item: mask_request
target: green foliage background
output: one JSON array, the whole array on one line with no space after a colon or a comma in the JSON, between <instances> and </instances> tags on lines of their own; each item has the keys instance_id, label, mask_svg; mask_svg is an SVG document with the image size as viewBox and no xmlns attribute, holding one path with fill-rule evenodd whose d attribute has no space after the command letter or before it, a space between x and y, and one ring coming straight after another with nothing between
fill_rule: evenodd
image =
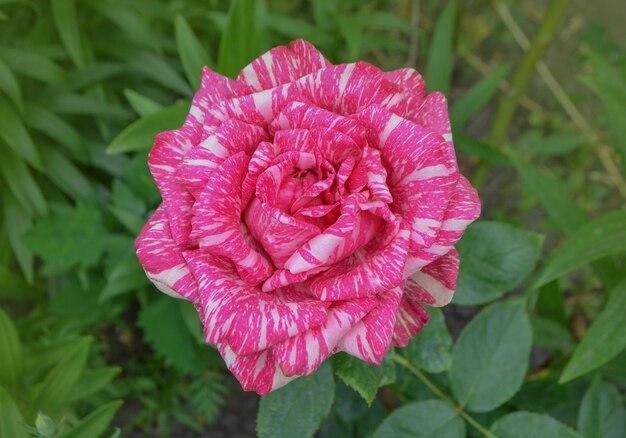
<instances>
[{"instance_id":1,"label":"green foliage background","mask_svg":"<svg viewBox=\"0 0 626 438\"><path fill-rule=\"evenodd\" d=\"M458 289L450 307L430 310L432 322L405 348L390 352L380 368L337 354L313 376L299 379L260 401L255 430L260 437L385 437L626 437L624 397L626 386L626 209L626 55L600 24L589 21L583 5L565 0L540 1L328 0L159 1L155 0L0 0L0 437L212 436L227 405L240 391L214 349L205 345L194 307L158 294L147 280L134 255L133 240L160 200L147 167L147 152L156 133L181 126L204 64L233 77L246 63L269 48L299 37L310 40L335 64L363 59L388 70L409 65L424 73L429 89L448 94L456 148L464 172L479 190L483 204L483 219L471 226L458 246L462 261ZM626 20L626 6L616 0L610 12ZM242 428L255 420L255 412L240 412Z\"/></svg>"}]
</instances>

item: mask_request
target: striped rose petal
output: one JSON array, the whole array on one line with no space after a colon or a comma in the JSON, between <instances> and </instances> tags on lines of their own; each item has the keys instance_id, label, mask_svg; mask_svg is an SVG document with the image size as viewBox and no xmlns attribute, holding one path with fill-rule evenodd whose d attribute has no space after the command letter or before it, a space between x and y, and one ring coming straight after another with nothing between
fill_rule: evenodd
<instances>
[{"instance_id":1,"label":"striped rose petal","mask_svg":"<svg viewBox=\"0 0 626 438\"><path fill-rule=\"evenodd\" d=\"M396 322L394 328L392 345L399 347L405 347L413 337L417 335L428 322L429 318L429 314L419 303L407 298L406 293L402 298L399 305Z\"/></svg>"}]
</instances>

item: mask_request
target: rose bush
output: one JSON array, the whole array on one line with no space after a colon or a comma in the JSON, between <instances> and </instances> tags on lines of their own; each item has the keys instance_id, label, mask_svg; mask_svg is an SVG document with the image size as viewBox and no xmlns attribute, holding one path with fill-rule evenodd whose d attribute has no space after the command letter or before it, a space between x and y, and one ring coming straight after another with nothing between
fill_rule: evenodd
<instances>
[{"instance_id":1,"label":"rose bush","mask_svg":"<svg viewBox=\"0 0 626 438\"><path fill-rule=\"evenodd\" d=\"M164 200L136 240L137 255L151 281L164 293L193 302L201 318L207 342L214 343L244 389L266 394L299 376L311 374L332 354L340 350L378 365L392 345L403 346L427 323L428 315L421 303L441 307L451 300L460 263L454 245L481 210L476 192L458 171L444 96L439 93L428 94L422 77L413 68L384 72L366 63L332 65L310 44L300 39L285 47L276 47L244 68L235 81L206 68L183 128L158 134L149 157L149 167Z\"/></svg>"}]
</instances>

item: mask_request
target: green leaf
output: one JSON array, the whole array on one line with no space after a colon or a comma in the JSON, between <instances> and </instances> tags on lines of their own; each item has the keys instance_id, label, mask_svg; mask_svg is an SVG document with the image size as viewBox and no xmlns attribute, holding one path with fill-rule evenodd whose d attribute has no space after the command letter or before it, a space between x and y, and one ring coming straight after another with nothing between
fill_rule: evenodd
<instances>
[{"instance_id":1,"label":"green leaf","mask_svg":"<svg viewBox=\"0 0 626 438\"><path fill-rule=\"evenodd\" d=\"M15 154L23 159L35 168L39 170L43 169L40 156L27 130L23 124L18 113L14 109L8 100L6 100L0 93L0 138L12 149Z\"/></svg>"},{"instance_id":2,"label":"green leaf","mask_svg":"<svg viewBox=\"0 0 626 438\"><path fill-rule=\"evenodd\" d=\"M144 339L160 354L168 360L178 369L183 372L189 370L195 359L194 341L189 332L180 312L177 302L168 297L161 297L141 309L138 324L144 331Z\"/></svg>"},{"instance_id":3,"label":"green leaf","mask_svg":"<svg viewBox=\"0 0 626 438\"><path fill-rule=\"evenodd\" d=\"M448 370L452 363L451 346L452 348L452 338L446 326L443 313L439 308L427 308L428 312L430 316L428 324L421 330L419 334L412 339L403 351L405 355L413 365L429 373L439 373Z\"/></svg>"},{"instance_id":4,"label":"green leaf","mask_svg":"<svg viewBox=\"0 0 626 438\"><path fill-rule=\"evenodd\" d=\"M16 387L20 382L23 370L22 363L23 362L21 344L16 329L7 313L1 307L0 309L0 341L0 356L2 359L0 362L0 385L11 387Z\"/></svg>"},{"instance_id":5,"label":"green leaf","mask_svg":"<svg viewBox=\"0 0 626 438\"><path fill-rule=\"evenodd\" d=\"M179 55L188 79L194 89L200 88L200 79L203 68L211 62L208 54L196 36L183 15L178 14L175 19L175 36Z\"/></svg>"},{"instance_id":6,"label":"green leaf","mask_svg":"<svg viewBox=\"0 0 626 438\"><path fill-rule=\"evenodd\" d=\"M181 76L178 71L174 70L166 60L150 52L142 52L132 63L133 67L142 74L169 89L181 95L190 97L193 93L187 82Z\"/></svg>"},{"instance_id":7,"label":"green leaf","mask_svg":"<svg viewBox=\"0 0 626 438\"><path fill-rule=\"evenodd\" d=\"M137 261L136 257L134 257L121 261L113 270L107 279L107 283L101 292L98 298L98 302L101 303L125 293L137 290L149 284L142 267Z\"/></svg>"},{"instance_id":8,"label":"green leaf","mask_svg":"<svg viewBox=\"0 0 626 438\"><path fill-rule=\"evenodd\" d=\"M522 385L528 366L531 344L531 327L522 300L511 300L497 303L482 310L463 330L453 349L453 363L449 373L452 391L458 402L472 412L488 412L501 405L515 395Z\"/></svg>"},{"instance_id":9,"label":"green leaf","mask_svg":"<svg viewBox=\"0 0 626 438\"><path fill-rule=\"evenodd\" d=\"M459 99L452 106L450 110L450 118L453 129L457 130L461 128L492 99L502 81L507 75L510 70L510 65L506 64L499 67L476 83Z\"/></svg>"},{"instance_id":10,"label":"green leaf","mask_svg":"<svg viewBox=\"0 0 626 438\"><path fill-rule=\"evenodd\" d=\"M24 110L24 106L22 94L20 86L9 66L0 57L0 90L4 92L13 102L18 109L23 112Z\"/></svg>"},{"instance_id":11,"label":"green leaf","mask_svg":"<svg viewBox=\"0 0 626 438\"><path fill-rule=\"evenodd\" d=\"M91 437L96 438L102 436L103 433L108 430L115 414L119 409L123 403L121 400L117 400L104 405L98 408L79 421L77 425L72 428L68 433L61 434L61 438L76 438Z\"/></svg>"},{"instance_id":12,"label":"green leaf","mask_svg":"<svg viewBox=\"0 0 626 438\"><path fill-rule=\"evenodd\" d=\"M580 435L570 428L547 415L527 412L516 412L505 416L497 420L490 429L493 434L499 438L520 438L539 437L562 438L582 438Z\"/></svg>"},{"instance_id":13,"label":"green leaf","mask_svg":"<svg viewBox=\"0 0 626 438\"><path fill-rule=\"evenodd\" d=\"M91 342L87 339L83 339L78 345L78 347L60 361L56 365L46 376L43 381L35 386L29 403L29 414L27 419L33 418L38 411L51 415L61 408L68 398L74 386L78 380L85 366Z\"/></svg>"},{"instance_id":14,"label":"green leaf","mask_svg":"<svg viewBox=\"0 0 626 438\"><path fill-rule=\"evenodd\" d=\"M86 268L94 266L98 263L107 245L107 235L99 212L95 207L81 204L74 208L64 206L58 209L58 213L48 219L40 221L24 236L23 240L27 247L36 254L42 257L47 263L66 268L78 265Z\"/></svg>"},{"instance_id":15,"label":"green leaf","mask_svg":"<svg viewBox=\"0 0 626 438\"><path fill-rule=\"evenodd\" d=\"M31 217L17 202L12 194L6 191L3 198L4 227L7 233L10 244L22 271L28 283L32 284L34 280L34 257L31 251L23 244L22 239L23 234L32 227Z\"/></svg>"},{"instance_id":16,"label":"green leaf","mask_svg":"<svg viewBox=\"0 0 626 438\"><path fill-rule=\"evenodd\" d=\"M505 223L489 222L478 222L469 226L464 235L463 239L457 245L461 261L456 293L453 298L454 304L467 305L483 304L494 300L520 285L532 272L539 258L543 239L541 235L519 229Z\"/></svg>"},{"instance_id":17,"label":"green leaf","mask_svg":"<svg viewBox=\"0 0 626 438\"><path fill-rule=\"evenodd\" d=\"M237 75L242 68L260 54L260 36L255 18L255 0L235 0L231 2L226 28L223 33L220 41L218 62L219 70L223 75L233 78Z\"/></svg>"},{"instance_id":18,"label":"green leaf","mask_svg":"<svg viewBox=\"0 0 626 438\"><path fill-rule=\"evenodd\" d=\"M121 371L121 367L103 367L97 369L83 370L68 399L71 402L83 400L108 386L112 381Z\"/></svg>"},{"instance_id":19,"label":"green leaf","mask_svg":"<svg viewBox=\"0 0 626 438\"><path fill-rule=\"evenodd\" d=\"M436 22L428 52L428 59L425 72L425 77L430 91L439 91L447 94L449 90L454 64L454 36L457 4L456 0L450 0L446 5Z\"/></svg>"},{"instance_id":20,"label":"green leaf","mask_svg":"<svg viewBox=\"0 0 626 438\"><path fill-rule=\"evenodd\" d=\"M454 409L443 401L433 399L407 404L392 412L380 425L373 435L374 438L416 438L423 437L462 438L466 436L465 424Z\"/></svg>"},{"instance_id":21,"label":"green leaf","mask_svg":"<svg viewBox=\"0 0 626 438\"><path fill-rule=\"evenodd\" d=\"M75 201L96 202L96 193L90 182L77 167L62 154L50 147L43 149L42 154L43 161L46 169L46 174L49 179L54 182L57 187Z\"/></svg>"},{"instance_id":22,"label":"green leaf","mask_svg":"<svg viewBox=\"0 0 626 438\"><path fill-rule=\"evenodd\" d=\"M15 438L27 438L30 436L23 420L20 412L16 404L6 389L0 386L0 437Z\"/></svg>"},{"instance_id":23,"label":"green leaf","mask_svg":"<svg viewBox=\"0 0 626 438\"><path fill-rule=\"evenodd\" d=\"M45 102L46 107L50 110L59 114L79 115L90 116L97 118L126 121L132 118L132 113L126 109L116 104L107 103L97 98L90 96L75 94L60 94L52 97Z\"/></svg>"},{"instance_id":24,"label":"green leaf","mask_svg":"<svg viewBox=\"0 0 626 438\"><path fill-rule=\"evenodd\" d=\"M168 130L180 128L188 113L190 104L187 102L183 102L164 108L157 112L139 119L134 122L121 132L112 142L107 149L107 154L113 154L150 149L154 141L154 137L159 133Z\"/></svg>"},{"instance_id":25,"label":"green leaf","mask_svg":"<svg viewBox=\"0 0 626 438\"><path fill-rule=\"evenodd\" d=\"M541 286L574 270L591 262L610 255L626 252L626 210L619 210L604 215L589 222L578 229L565 240L559 247L552 251L544 268L537 281L537 286Z\"/></svg>"},{"instance_id":26,"label":"green leaf","mask_svg":"<svg viewBox=\"0 0 626 438\"><path fill-rule=\"evenodd\" d=\"M4 300L11 301L25 301L33 299L37 292L29 285L25 282L20 273L15 271L13 267L10 268L0 264L0 301Z\"/></svg>"},{"instance_id":27,"label":"green leaf","mask_svg":"<svg viewBox=\"0 0 626 438\"><path fill-rule=\"evenodd\" d=\"M577 428L585 438L624 438L626 435L626 411L618 391L614 386L601 380L596 378L589 387L584 396L579 411Z\"/></svg>"},{"instance_id":28,"label":"green leaf","mask_svg":"<svg viewBox=\"0 0 626 438\"><path fill-rule=\"evenodd\" d=\"M16 155L10 150L0 147L0 153L2 153L2 160L0 160L0 172L5 180L8 187L24 210L30 215L46 216L48 213L48 205L37 183L31 173L28 167L21 158Z\"/></svg>"},{"instance_id":29,"label":"green leaf","mask_svg":"<svg viewBox=\"0 0 626 438\"><path fill-rule=\"evenodd\" d=\"M540 131L532 130L523 135L516 145L516 150L528 152L538 156L555 156L567 154L586 143L586 139L581 133L575 132L558 132L548 136L543 136Z\"/></svg>"},{"instance_id":30,"label":"green leaf","mask_svg":"<svg viewBox=\"0 0 626 438\"><path fill-rule=\"evenodd\" d=\"M524 160L516 154L511 151L509 155L512 164L515 168L519 176L524 187L533 197L537 199L548 216L563 233L568 234L572 233L586 223L586 218L584 214L574 201L565 183L555 177L547 171L543 171L529 162Z\"/></svg>"},{"instance_id":31,"label":"green leaf","mask_svg":"<svg viewBox=\"0 0 626 438\"><path fill-rule=\"evenodd\" d=\"M476 156L481 160L488 164L496 166L499 165L508 165L509 161L506 155L499 151L495 148L483 143L476 139L466 136L455 134L454 139L454 144L459 151Z\"/></svg>"},{"instance_id":32,"label":"green leaf","mask_svg":"<svg viewBox=\"0 0 626 438\"><path fill-rule=\"evenodd\" d=\"M621 352L626 346L626 289L626 281L625 279L610 292L609 298L604 308L592 324L577 347L560 378L558 383L564 383L589 372L604 364Z\"/></svg>"},{"instance_id":33,"label":"green leaf","mask_svg":"<svg viewBox=\"0 0 626 438\"><path fill-rule=\"evenodd\" d=\"M26 111L27 116L25 122L29 127L42 133L76 156L85 156L86 151L81 136L74 126L44 107L28 102L26 106Z\"/></svg>"},{"instance_id":34,"label":"green leaf","mask_svg":"<svg viewBox=\"0 0 626 438\"><path fill-rule=\"evenodd\" d=\"M67 77L64 70L45 56L35 53L12 47L0 46L0 57L4 59L12 71L41 81L50 84L61 84L67 81Z\"/></svg>"},{"instance_id":35,"label":"green leaf","mask_svg":"<svg viewBox=\"0 0 626 438\"><path fill-rule=\"evenodd\" d=\"M575 346L575 341L567 328L563 325L550 319L537 316L533 316L531 319L531 323L533 331L533 345L539 347L555 351L569 352L573 350Z\"/></svg>"},{"instance_id":36,"label":"green leaf","mask_svg":"<svg viewBox=\"0 0 626 438\"><path fill-rule=\"evenodd\" d=\"M334 355L332 363L334 372L349 386L359 393L364 399L369 407L375 397L383 378L383 367L374 365L344 353Z\"/></svg>"},{"instance_id":37,"label":"green leaf","mask_svg":"<svg viewBox=\"0 0 626 438\"><path fill-rule=\"evenodd\" d=\"M266 397L261 398L257 420L256 430L259 438L311 438L324 419L329 413L334 400L335 386L331 370L329 364L324 364L311 376L298 378L284 387L272 392Z\"/></svg>"},{"instance_id":38,"label":"green leaf","mask_svg":"<svg viewBox=\"0 0 626 438\"><path fill-rule=\"evenodd\" d=\"M626 88L623 79L615 69L600 55L592 51L589 56L594 70L593 76L585 77L579 79L594 92L599 98L602 104L603 112L615 141L615 146L621 153L623 158L626 158L626 131L623 130L626 125ZM623 168L626 169L626 163Z\"/></svg>"},{"instance_id":39,"label":"green leaf","mask_svg":"<svg viewBox=\"0 0 626 438\"><path fill-rule=\"evenodd\" d=\"M132 108L142 117L144 117L158 112L163 109L163 105L133 90L129 89L125 89L124 94Z\"/></svg>"},{"instance_id":40,"label":"green leaf","mask_svg":"<svg viewBox=\"0 0 626 438\"><path fill-rule=\"evenodd\" d=\"M76 14L76 6L74 0L51 0L52 17L62 42L74 62L79 68L83 68L85 64L83 54L83 50L81 42L81 37Z\"/></svg>"},{"instance_id":41,"label":"green leaf","mask_svg":"<svg viewBox=\"0 0 626 438\"><path fill-rule=\"evenodd\" d=\"M85 343L89 343L91 338L85 337L79 337L81 338L61 339L42 345L32 345L26 344L24 351L24 372L30 376L34 376L44 371L57 364L64 358L68 356L81 347Z\"/></svg>"}]
</instances>

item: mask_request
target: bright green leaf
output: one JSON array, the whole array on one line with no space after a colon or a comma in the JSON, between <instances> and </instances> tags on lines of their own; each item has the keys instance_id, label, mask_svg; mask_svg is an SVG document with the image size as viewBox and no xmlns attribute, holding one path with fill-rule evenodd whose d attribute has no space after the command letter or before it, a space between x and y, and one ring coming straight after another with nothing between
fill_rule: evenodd
<instances>
[{"instance_id":1,"label":"bright green leaf","mask_svg":"<svg viewBox=\"0 0 626 438\"><path fill-rule=\"evenodd\" d=\"M192 91L188 84L175 69L173 69L170 63L161 57L149 52L142 52L133 62L133 67L138 71L147 77L181 95L191 97Z\"/></svg>"},{"instance_id":2,"label":"bright green leaf","mask_svg":"<svg viewBox=\"0 0 626 438\"><path fill-rule=\"evenodd\" d=\"M449 90L454 64L454 36L457 4L457 0L452 0L447 2L445 7L436 22L428 52L428 59L425 72L425 76L426 82L430 91L439 91L445 93Z\"/></svg>"},{"instance_id":3,"label":"bright green leaf","mask_svg":"<svg viewBox=\"0 0 626 438\"><path fill-rule=\"evenodd\" d=\"M427 308L430 316L428 324L421 330L419 334L412 339L403 351L405 355L413 365L429 373L439 373L449 369L452 363L451 349L452 345L452 338L446 326L443 313L439 308Z\"/></svg>"},{"instance_id":4,"label":"bright green leaf","mask_svg":"<svg viewBox=\"0 0 626 438\"><path fill-rule=\"evenodd\" d=\"M142 117L148 116L152 114L156 113L163 109L163 105L133 90L129 89L125 89L124 94L132 108Z\"/></svg>"},{"instance_id":5,"label":"bright green leaf","mask_svg":"<svg viewBox=\"0 0 626 438\"><path fill-rule=\"evenodd\" d=\"M472 412L488 412L499 406L511 398L521 387L528 367L531 345L531 327L522 300L511 300L497 303L482 310L463 330L453 349L453 362L450 371L450 379L452 391L458 402Z\"/></svg>"},{"instance_id":6,"label":"bright green leaf","mask_svg":"<svg viewBox=\"0 0 626 438\"><path fill-rule=\"evenodd\" d=\"M23 112L24 110L24 106L22 94L20 86L15 76L7 64L0 57L0 90L4 92L13 102L18 109Z\"/></svg>"},{"instance_id":7,"label":"bright green leaf","mask_svg":"<svg viewBox=\"0 0 626 438\"><path fill-rule=\"evenodd\" d=\"M494 300L520 285L532 272L539 258L543 239L540 235L514 227L505 223L489 222L478 222L469 226L463 238L457 245L461 261L457 286L453 300L454 304L467 305L483 304Z\"/></svg>"},{"instance_id":8,"label":"bright green leaf","mask_svg":"<svg viewBox=\"0 0 626 438\"><path fill-rule=\"evenodd\" d=\"M505 416L497 420L491 427L491 432L499 438L525 438L534 437L567 438L582 438L580 435L570 428L547 415L527 412L516 412Z\"/></svg>"},{"instance_id":9,"label":"bright green leaf","mask_svg":"<svg viewBox=\"0 0 626 438\"><path fill-rule=\"evenodd\" d=\"M178 14L175 19L175 33L178 52L186 74L189 81L194 89L198 89L200 85L200 78L202 69L210 63L209 55L194 33L186 19L182 15Z\"/></svg>"},{"instance_id":10,"label":"bright green leaf","mask_svg":"<svg viewBox=\"0 0 626 438\"><path fill-rule=\"evenodd\" d=\"M586 438L624 438L626 435L626 411L618 391L614 386L601 380L597 377L589 387L584 396L579 410L577 427L581 434Z\"/></svg>"},{"instance_id":11,"label":"bright green leaf","mask_svg":"<svg viewBox=\"0 0 626 438\"><path fill-rule=\"evenodd\" d=\"M465 423L451 406L440 400L426 400L407 404L392 412L380 425L374 434L373 438L415 438L426 437L433 438L437 437L446 438L462 438L466 436Z\"/></svg>"},{"instance_id":12,"label":"bright green leaf","mask_svg":"<svg viewBox=\"0 0 626 438\"><path fill-rule=\"evenodd\" d=\"M162 109L158 112L152 114L138 119L121 132L112 142L107 149L107 154L112 154L137 151L149 149L152 145L157 134L164 131L180 128L189 110L189 102L183 102Z\"/></svg>"},{"instance_id":13,"label":"bright green leaf","mask_svg":"<svg viewBox=\"0 0 626 438\"><path fill-rule=\"evenodd\" d=\"M369 363L344 353L334 355L332 363L334 372L349 386L359 393L364 399L369 406L374 399L383 378L383 368Z\"/></svg>"},{"instance_id":14,"label":"bright green leaf","mask_svg":"<svg viewBox=\"0 0 626 438\"><path fill-rule=\"evenodd\" d=\"M218 62L219 70L223 75L234 78L242 68L260 54L260 37L255 18L255 0L235 0L231 2L226 28L222 35L219 48L219 57Z\"/></svg>"},{"instance_id":15,"label":"bright green leaf","mask_svg":"<svg viewBox=\"0 0 626 438\"><path fill-rule=\"evenodd\" d=\"M3 360L0 360L0 385L8 387L16 387L20 382L23 369L22 364L22 347L15 327L8 314L0 307L0 356Z\"/></svg>"},{"instance_id":16,"label":"bright green leaf","mask_svg":"<svg viewBox=\"0 0 626 438\"><path fill-rule=\"evenodd\" d=\"M6 389L0 386L0 437L13 438L28 438L30 435L20 412L15 402Z\"/></svg>"},{"instance_id":17,"label":"bright green leaf","mask_svg":"<svg viewBox=\"0 0 626 438\"><path fill-rule=\"evenodd\" d=\"M615 254L626 252L626 210L618 210L604 215L585 224L565 239L564 243L552 251L544 268L537 282L537 286L543 285L572 271L584 265L604 257Z\"/></svg>"},{"instance_id":18,"label":"bright green leaf","mask_svg":"<svg viewBox=\"0 0 626 438\"><path fill-rule=\"evenodd\" d=\"M85 417L80 420L77 425L72 428L68 433L61 434L61 438L76 438L91 437L96 438L102 436L103 433L108 430L115 414L122 405L122 400L111 402L100 407L93 411Z\"/></svg>"},{"instance_id":19,"label":"bright green leaf","mask_svg":"<svg viewBox=\"0 0 626 438\"><path fill-rule=\"evenodd\" d=\"M0 46L0 55L11 69L12 71L41 81L50 84L60 84L67 81L67 77L64 70L45 56L32 52L17 48Z\"/></svg>"},{"instance_id":20,"label":"bright green leaf","mask_svg":"<svg viewBox=\"0 0 626 438\"><path fill-rule=\"evenodd\" d=\"M26 115L25 122L27 126L44 134L75 156L81 157L86 155L84 144L80 134L73 125L69 124L66 120L58 116L46 108L29 102L26 105Z\"/></svg>"},{"instance_id":21,"label":"bright green leaf","mask_svg":"<svg viewBox=\"0 0 626 438\"><path fill-rule=\"evenodd\" d=\"M564 383L589 372L604 364L621 352L626 346L626 280L624 280L611 291L605 307L592 324L575 350L562 375L559 382Z\"/></svg>"},{"instance_id":22,"label":"bright green leaf","mask_svg":"<svg viewBox=\"0 0 626 438\"><path fill-rule=\"evenodd\" d=\"M334 400L335 386L331 370L329 364L324 364L311 376L298 378L284 387L272 392L261 399L259 409L256 428L259 438L311 438L324 419L329 413Z\"/></svg>"},{"instance_id":23,"label":"bright green leaf","mask_svg":"<svg viewBox=\"0 0 626 438\"><path fill-rule=\"evenodd\" d=\"M42 149L42 157L46 170L46 174L49 179L54 182L57 187L75 201L96 202L96 193L91 183L85 175L70 161L62 154L50 147Z\"/></svg>"},{"instance_id":24,"label":"bright green leaf","mask_svg":"<svg viewBox=\"0 0 626 438\"><path fill-rule=\"evenodd\" d=\"M84 369L69 396L69 401L71 402L83 400L103 389L113 381L113 380L121 371L121 367L101 367L103 368L91 369Z\"/></svg>"}]
</instances>

